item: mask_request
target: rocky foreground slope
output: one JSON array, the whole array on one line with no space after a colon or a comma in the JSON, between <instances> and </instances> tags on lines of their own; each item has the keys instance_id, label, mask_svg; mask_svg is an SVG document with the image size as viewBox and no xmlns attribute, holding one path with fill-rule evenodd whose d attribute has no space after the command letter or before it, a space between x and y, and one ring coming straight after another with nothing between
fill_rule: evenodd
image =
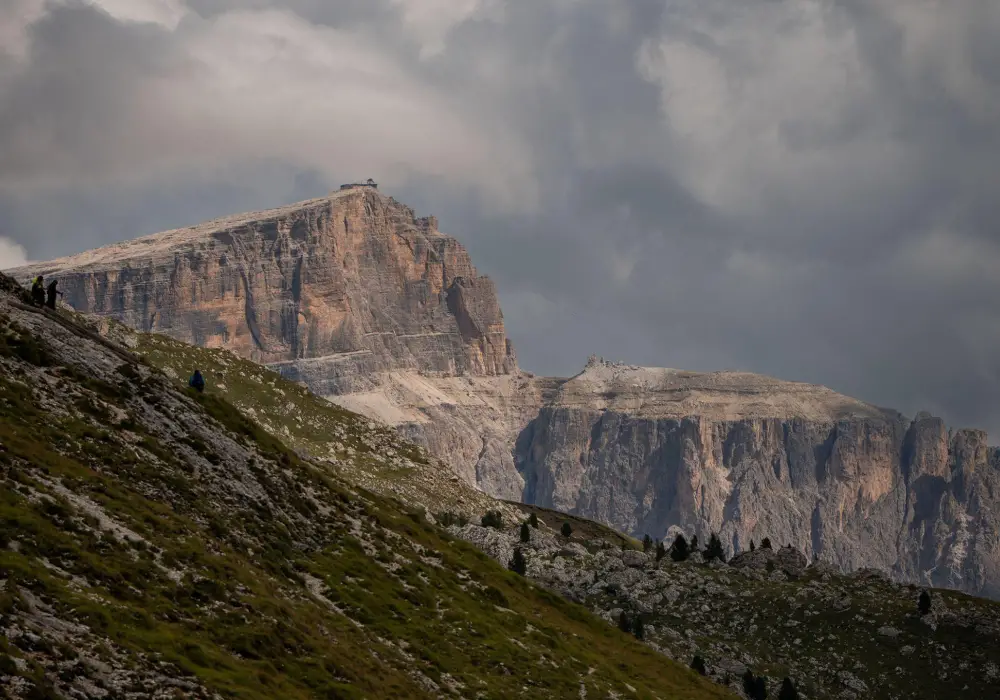
<instances>
[{"instance_id":1,"label":"rocky foreground slope","mask_svg":"<svg viewBox=\"0 0 1000 700\"><path fill-rule=\"evenodd\" d=\"M612 624L625 623L667 656L689 663L699 656L711 679L740 693L747 673L764 680L768 698L777 698L783 679L790 678L800 697L821 700L885 700L1000 697L1000 604L947 590L929 591L930 610L922 615L918 606L920 591L914 586L899 585L870 569L843 576L826 563L809 564L795 548L757 549L724 563L716 559L707 563L699 553L677 563L669 556L622 547L605 533L573 519L569 538L560 535L560 514L536 509L540 527L528 529L529 542L523 542L516 522L500 528L453 524L450 531L484 549L499 562L510 561L518 549L526 561L527 575L571 599L585 604Z\"/></svg>"},{"instance_id":2,"label":"rocky foreground slope","mask_svg":"<svg viewBox=\"0 0 1000 700\"><path fill-rule=\"evenodd\" d=\"M728 554L745 550L750 540L768 536L846 571L869 565L902 579L1000 598L1000 455L981 430L950 430L941 420L922 414L913 419L866 404L821 387L735 372L695 373L594 361L572 379L540 378L518 370L491 282L478 276L462 246L406 207L366 187L279 209L227 218L13 271L23 281L38 273L58 277L73 307L201 345L227 349L271 367L340 405L390 425L448 465L462 481L497 497L541 505L594 518L637 536L662 537L672 525L704 538L718 531Z\"/></svg>"},{"instance_id":3,"label":"rocky foreground slope","mask_svg":"<svg viewBox=\"0 0 1000 700\"><path fill-rule=\"evenodd\" d=\"M21 307L17 289L0 275L0 694L8 698L408 698L617 697L710 699L730 695L574 605L509 572L412 509L358 487L352 479L372 468L415 469L422 456L385 431L365 431L366 421L344 413L326 440L334 457L325 461L302 458L215 393L196 395L119 344L93 332L74 317Z\"/></svg>"}]
</instances>

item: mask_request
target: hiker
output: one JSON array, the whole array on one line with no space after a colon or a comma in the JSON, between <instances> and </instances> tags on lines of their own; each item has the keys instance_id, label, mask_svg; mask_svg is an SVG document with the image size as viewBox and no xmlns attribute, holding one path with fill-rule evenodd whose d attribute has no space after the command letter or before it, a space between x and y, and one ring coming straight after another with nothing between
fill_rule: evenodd
<instances>
[{"instance_id":1,"label":"hiker","mask_svg":"<svg viewBox=\"0 0 1000 700\"><path fill-rule=\"evenodd\" d=\"M196 369L189 381L189 387L193 388L200 393L204 392L205 385L205 381L199 370Z\"/></svg>"},{"instance_id":2,"label":"hiker","mask_svg":"<svg viewBox=\"0 0 1000 700\"><path fill-rule=\"evenodd\" d=\"M31 298L33 303L39 306L44 306L45 298L45 290L43 284L43 276L39 275L35 279L32 285L31 292Z\"/></svg>"},{"instance_id":3,"label":"hiker","mask_svg":"<svg viewBox=\"0 0 1000 700\"><path fill-rule=\"evenodd\" d=\"M62 296L64 294L57 289L58 280L54 280L47 286L47 293L46 306L52 310L56 310L56 295Z\"/></svg>"}]
</instances>

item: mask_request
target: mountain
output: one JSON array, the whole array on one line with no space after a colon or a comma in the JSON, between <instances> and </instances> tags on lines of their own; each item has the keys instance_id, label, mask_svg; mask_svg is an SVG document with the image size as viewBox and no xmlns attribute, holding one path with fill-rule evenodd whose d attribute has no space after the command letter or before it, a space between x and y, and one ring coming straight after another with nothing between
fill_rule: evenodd
<instances>
[{"instance_id":1,"label":"mountain","mask_svg":"<svg viewBox=\"0 0 1000 700\"><path fill-rule=\"evenodd\" d=\"M330 454L322 461L303 457L212 390L199 395L121 342L70 311L50 312L23 305L17 285L0 275L0 694L7 698L407 698L614 697L712 699L733 696L612 627L583 609L507 570L435 523L432 516L358 485L389 468L418 471L426 457L392 433L331 405L321 417ZM290 404L303 400L288 382L262 368L239 365L232 373L251 372L246 385L267 386L258 396L288 396ZM292 425L314 416L285 415ZM503 513L515 512L514 506L492 504Z\"/></svg>"},{"instance_id":2,"label":"mountain","mask_svg":"<svg viewBox=\"0 0 1000 700\"><path fill-rule=\"evenodd\" d=\"M365 186L274 210L226 218L11 271L21 281L38 274L57 277L73 308L198 345L229 350L269 367L338 405L387 424L451 468L462 482L499 498L550 507L601 521L627 533L662 538L674 527L704 540L718 532L728 555L745 550L751 539L771 538L846 571L873 566L899 579L1000 598L1000 454L979 430L953 430L925 413L911 419L816 386L738 372L695 373L593 360L574 378L540 378L518 368L492 282L478 275L462 245L439 232L434 218L417 219L411 209Z\"/></svg>"}]
</instances>

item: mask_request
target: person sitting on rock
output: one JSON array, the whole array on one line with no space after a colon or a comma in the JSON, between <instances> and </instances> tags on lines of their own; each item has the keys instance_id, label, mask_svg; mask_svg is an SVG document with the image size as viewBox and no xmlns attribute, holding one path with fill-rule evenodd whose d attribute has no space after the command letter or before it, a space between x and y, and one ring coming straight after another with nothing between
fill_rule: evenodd
<instances>
[{"instance_id":1,"label":"person sitting on rock","mask_svg":"<svg viewBox=\"0 0 1000 700\"><path fill-rule=\"evenodd\" d=\"M200 371L196 369L189 381L189 386L200 393L204 392L205 385L205 381Z\"/></svg>"},{"instance_id":2,"label":"person sitting on rock","mask_svg":"<svg viewBox=\"0 0 1000 700\"><path fill-rule=\"evenodd\" d=\"M57 289L58 280L54 280L47 286L47 293L46 306L54 311L56 307L56 295L62 296L64 294Z\"/></svg>"},{"instance_id":3,"label":"person sitting on rock","mask_svg":"<svg viewBox=\"0 0 1000 700\"><path fill-rule=\"evenodd\" d=\"M43 284L43 276L39 275L35 279L32 285L31 292L31 298L33 303L39 306L44 306L45 298L45 290Z\"/></svg>"}]
</instances>

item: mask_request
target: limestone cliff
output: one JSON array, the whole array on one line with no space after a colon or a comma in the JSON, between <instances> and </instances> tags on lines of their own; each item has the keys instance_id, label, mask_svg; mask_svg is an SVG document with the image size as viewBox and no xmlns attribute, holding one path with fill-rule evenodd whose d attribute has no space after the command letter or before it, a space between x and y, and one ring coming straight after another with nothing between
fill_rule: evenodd
<instances>
[{"instance_id":1,"label":"limestone cliff","mask_svg":"<svg viewBox=\"0 0 1000 700\"><path fill-rule=\"evenodd\" d=\"M223 347L273 367L340 405L388 423L450 465L461 478L494 496L546 506L596 519L633 534L663 537L674 526L703 539L717 531L731 554L766 536L847 570L870 565L900 577L1000 597L1000 457L979 431L949 431L940 420L923 414L912 420L821 387L735 372L697 373L627 366L595 360L573 379L538 378L518 370L492 282L478 275L462 245L438 232L434 218L418 219L410 209L366 187L269 211L227 218L13 271L23 281L38 273L57 277L73 307L204 346Z\"/></svg>"},{"instance_id":2,"label":"limestone cliff","mask_svg":"<svg viewBox=\"0 0 1000 700\"><path fill-rule=\"evenodd\" d=\"M112 317L140 330L164 333L182 341L210 347L222 347L262 363L279 364L285 374L305 381L321 395L364 388L377 373L401 368L433 375L499 375L517 369L513 350L506 338L501 310L491 280L478 275L465 249L455 239L438 233L435 218L416 218L411 209L369 188L360 188L273 210L214 220L198 226L171 231L12 271L22 281L39 274L58 277L65 301L80 311Z\"/></svg>"},{"instance_id":3,"label":"limestone cliff","mask_svg":"<svg viewBox=\"0 0 1000 700\"><path fill-rule=\"evenodd\" d=\"M660 536L675 525L705 541L711 532L718 532L730 553L747 550L751 541L769 537L776 546L788 544L846 570L873 566L898 577L1000 598L1000 456L980 430L948 431L941 420L922 414L914 420L845 397L822 387L781 381L750 374L724 372L704 374L593 362L585 371L564 384L521 434L514 457L524 482L524 501L592 517L627 532Z\"/></svg>"}]
</instances>

